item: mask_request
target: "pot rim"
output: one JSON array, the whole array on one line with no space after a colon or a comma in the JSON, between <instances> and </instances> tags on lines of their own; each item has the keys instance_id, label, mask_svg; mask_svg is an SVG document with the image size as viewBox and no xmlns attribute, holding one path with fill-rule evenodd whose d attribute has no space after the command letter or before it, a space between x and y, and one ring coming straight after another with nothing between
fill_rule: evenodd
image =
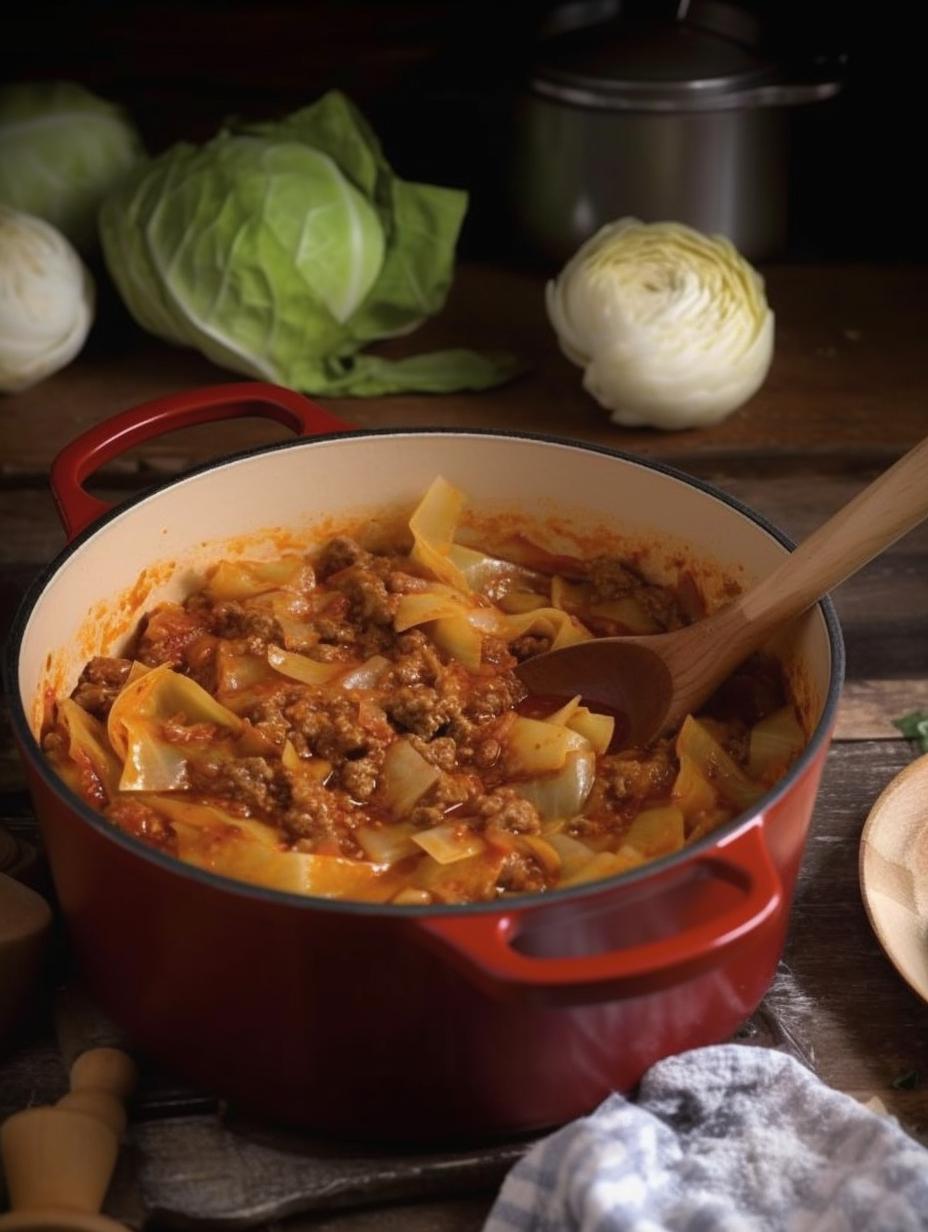
<instances>
[{"instance_id":1,"label":"pot rim","mask_svg":"<svg viewBox=\"0 0 928 1232\"><path fill-rule=\"evenodd\" d=\"M196 477L255 456L348 439L413 436L485 437L508 440L525 440L598 454L666 475L716 499L759 527L778 543L792 551L796 544L762 515L710 483L665 463L605 446L544 433L453 427L411 428L388 427L356 429L297 438L244 450L198 465L169 480L117 504L80 532L34 579L19 604L7 635L2 664L3 685L9 699L12 727L22 751L60 801L101 836L170 873L249 900L307 910L400 919L495 914L558 906L659 877L670 868L680 868L763 814L784 797L817 756L821 745L828 740L844 679L845 655L843 638L833 602L827 595L814 606L823 614L832 658L829 685L821 715L802 753L785 776L751 806L692 845L628 871L567 889L523 894L489 902L419 906L376 903L293 893L241 881L190 865L119 829L90 807L56 775L31 730L19 687L18 672L21 645L28 621L54 576L80 547L109 524L169 488L178 487Z\"/></svg>"}]
</instances>

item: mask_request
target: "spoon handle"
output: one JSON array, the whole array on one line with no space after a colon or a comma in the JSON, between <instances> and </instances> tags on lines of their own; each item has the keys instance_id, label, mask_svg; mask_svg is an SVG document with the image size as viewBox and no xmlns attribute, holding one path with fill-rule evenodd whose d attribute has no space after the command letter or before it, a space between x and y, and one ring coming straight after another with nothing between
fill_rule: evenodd
<instances>
[{"instance_id":1,"label":"spoon handle","mask_svg":"<svg viewBox=\"0 0 928 1232\"><path fill-rule=\"evenodd\" d=\"M774 571L733 603L671 637L675 639L676 655L669 665L674 682L673 696L662 726L668 731L706 700L729 672L766 641L774 630L802 612L928 516L928 438L905 455L798 546Z\"/></svg>"},{"instance_id":2,"label":"spoon handle","mask_svg":"<svg viewBox=\"0 0 928 1232\"><path fill-rule=\"evenodd\" d=\"M747 628L756 632L758 645L768 631L802 612L928 516L928 437L875 480L804 541L774 571L735 603Z\"/></svg>"}]
</instances>

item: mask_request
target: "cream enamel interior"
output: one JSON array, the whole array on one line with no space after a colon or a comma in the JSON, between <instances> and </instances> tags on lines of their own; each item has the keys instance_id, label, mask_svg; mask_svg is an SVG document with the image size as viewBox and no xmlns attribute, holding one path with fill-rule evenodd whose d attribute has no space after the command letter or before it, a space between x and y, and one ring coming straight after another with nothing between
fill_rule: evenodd
<instances>
[{"instance_id":1,"label":"cream enamel interior","mask_svg":"<svg viewBox=\"0 0 928 1232\"><path fill-rule=\"evenodd\" d=\"M396 434L304 442L230 461L162 489L114 517L73 551L49 579L23 633L18 680L34 734L39 730L44 689L70 690L89 655L116 652L140 613L162 599L184 597L208 565L223 557L223 544L235 539L235 553L263 554L273 550L273 534L285 530L309 545L343 521L397 507L411 509L438 473L463 490L475 511L515 510L540 521L557 516L584 533L608 525L630 542L653 545L646 563L655 574L666 573L670 559L685 550L687 561L705 565L707 578L725 575L744 586L772 571L786 550L755 522L708 493L677 478L627 460L555 442L454 433ZM799 623L788 651L808 728L815 726L828 692L831 660L827 629L819 608ZM137 584L146 569L148 583Z\"/></svg>"}]
</instances>

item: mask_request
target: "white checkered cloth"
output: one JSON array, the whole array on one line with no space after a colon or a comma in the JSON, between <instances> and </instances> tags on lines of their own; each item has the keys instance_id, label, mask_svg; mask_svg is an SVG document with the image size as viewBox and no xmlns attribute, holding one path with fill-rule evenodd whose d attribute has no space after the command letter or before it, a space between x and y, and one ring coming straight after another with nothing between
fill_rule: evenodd
<instances>
[{"instance_id":1,"label":"white checkered cloth","mask_svg":"<svg viewBox=\"0 0 928 1232\"><path fill-rule=\"evenodd\" d=\"M791 1056L741 1044L700 1049L661 1061L644 1076L635 1103L613 1094L592 1115L571 1124L535 1145L509 1173L483 1232L925 1232L928 1228L928 1152L888 1117L877 1115L850 1097L828 1088Z\"/></svg>"}]
</instances>

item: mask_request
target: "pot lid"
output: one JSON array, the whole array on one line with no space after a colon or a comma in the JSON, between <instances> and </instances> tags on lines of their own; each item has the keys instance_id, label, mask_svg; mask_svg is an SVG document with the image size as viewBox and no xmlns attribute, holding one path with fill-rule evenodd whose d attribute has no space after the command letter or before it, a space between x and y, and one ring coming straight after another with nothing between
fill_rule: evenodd
<instances>
[{"instance_id":1,"label":"pot lid","mask_svg":"<svg viewBox=\"0 0 928 1232\"><path fill-rule=\"evenodd\" d=\"M726 96L738 95L776 79L778 68L756 45L722 31L689 21L620 17L546 37L540 43L531 84L541 93L589 106L676 109L700 108L724 102Z\"/></svg>"}]
</instances>

